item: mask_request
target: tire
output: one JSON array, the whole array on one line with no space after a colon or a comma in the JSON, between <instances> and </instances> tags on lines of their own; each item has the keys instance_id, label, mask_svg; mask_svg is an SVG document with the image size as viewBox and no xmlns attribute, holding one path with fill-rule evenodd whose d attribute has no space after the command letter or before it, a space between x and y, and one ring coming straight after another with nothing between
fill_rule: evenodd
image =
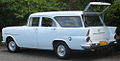
<instances>
[{"instance_id":1,"label":"tire","mask_svg":"<svg viewBox=\"0 0 120 61\"><path fill-rule=\"evenodd\" d=\"M60 43L55 44L54 48L55 54L56 54L58 58L62 59L66 59L66 58L70 57L71 54L70 51L69 47L64 43L62 42L58 42Z\"/></svg>"},{"instance_id":2,"label":"tire","mask_svg":"<svg viewBox=\"0 0 120 61\"><path fill-rule=\"evenodd\" d=\"M114 46L115 50L120 51L120 39L116 39L117 44Z\"/></svg>"},{"instance_id":3,"label":"tire","mask_svg":"<svg viewBox=\"0 0 120 61\"><path fill-rule=\"evenodd\" d=\"M13 39L9 39L7 43L7 48L9 52L16 52L20 51L20 47L18 47L16 43L15 43Z\"/></svg>"},{"instance_id":4,"label":"tire","mask_svg":"<svg viewBox=\"0 0 120 61\"><path fill-rule=\"evenodd\" d=\"M120 51L120 44L118 42L118 44L113 46L113 47L116 51Z\"/></svg>"}]
</instances>

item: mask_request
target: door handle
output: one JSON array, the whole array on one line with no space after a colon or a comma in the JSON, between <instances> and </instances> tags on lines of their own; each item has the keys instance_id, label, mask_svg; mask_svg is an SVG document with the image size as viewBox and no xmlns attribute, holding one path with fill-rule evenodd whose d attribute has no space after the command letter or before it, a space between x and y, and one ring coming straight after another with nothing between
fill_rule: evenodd
<instances>
[{"instance_id":1,"label":"door handle","mask_svg":"<svg viewBox=\"0 0 120 61\"><path fill-rule=\"evenodd\" d=\"M36 28L34 28L34 30L39 30Z\"/></svg>"}]
</instances>

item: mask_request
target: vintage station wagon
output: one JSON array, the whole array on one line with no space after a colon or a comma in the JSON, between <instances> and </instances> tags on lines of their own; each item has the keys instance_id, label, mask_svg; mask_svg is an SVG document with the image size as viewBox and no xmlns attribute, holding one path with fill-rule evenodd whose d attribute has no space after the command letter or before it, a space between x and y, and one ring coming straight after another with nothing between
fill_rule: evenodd
<instances>
[{"instance_id":1,"label":"vintage station wagon","mask_svg":"<svg viewBox=\"0 0 120 61\"><path fill-rule=\"evenodd\" d=\"M55 51L56 55L60 58L66 58L70 56L72 50L92 50L98 47L98 46L102 46L103 47L107 45L108 47L110 43L116 43L114 38L115 34L116 27L109 26L105 26L103 18L104 19L103 15L104 11L108 8L109 5L111 5L110 3L96 2L90 2L84 11L64 11L48 12L44 12L34 13L29 16L26 26L7 27L2 29L3 43L4 41L7 45L7 47L10 52L14 52L19 51L21 47L30 48L40 49L51 50Z\"/></svg>"}]
</instances>

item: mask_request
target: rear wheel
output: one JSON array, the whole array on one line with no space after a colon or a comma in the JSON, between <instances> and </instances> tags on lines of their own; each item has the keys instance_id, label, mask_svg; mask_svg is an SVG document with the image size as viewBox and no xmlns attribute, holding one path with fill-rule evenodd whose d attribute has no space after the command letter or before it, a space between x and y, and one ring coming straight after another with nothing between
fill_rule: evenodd
<instances>
[{"instance_id":1,"label":"rear wheel","mask_svg":"<svg viewBox=\"0 0 120 61\"><path fill-rule=\"evenodd\" d=\"M120 51L120 44L119 43L115 45L114 44L113 48L118 51Z\"/></svg>"},{"instance_id":2,"label":"rear wheel","mask_svg":"<svg viewBox=\"0 0 120 61\"><path fill-rule=\"evenodd\" d=\"M20 47L17 46L13 39L9 39L7 43L7 48L9 52L16 52L20 50Z\"/></svg>"},{"instance_id":3,"label":"rear wheel","mask_svg":"<svg viewBox=\"0 0 120 61\"><path fill-rule=\"evenodd\" d=\"M58 58L64 59L70 57L70 50L68 46L64 43L62 42L58 42L60 43L55 44L55 48L54 46L55 52Z\"/></svg>"},{"instance_id":4,"label":"rear wheel","mask_svg":"<svg viewBox=\"0 0 120 61\"><path fill-rule=\"evenodd\" d=\"M120 40L116 39L116 41L112 42L111 45L114 50L119 51L120 51Z\"/></svg>"}]
</instances>

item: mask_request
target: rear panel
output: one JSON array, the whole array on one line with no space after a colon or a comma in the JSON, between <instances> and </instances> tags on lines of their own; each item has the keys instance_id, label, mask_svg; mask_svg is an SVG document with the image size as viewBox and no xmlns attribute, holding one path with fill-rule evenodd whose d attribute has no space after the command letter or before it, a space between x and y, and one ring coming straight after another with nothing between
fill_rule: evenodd
<instances>
[{"instance_id":1,"label":"rear panel","mask_svg":"<svg viewBox=\"0 0 120 61\"><path fill-rule=\"evenodd\" d=\"M114 37L115 33L115 31L116 27L108 27L102 26L104 27L89 27L90 31L89 35L90 37L90 41L91 39L92 43L99 43L101 41L107 41L108 42L115 41Z\"/></svg>"}]
</instances>

